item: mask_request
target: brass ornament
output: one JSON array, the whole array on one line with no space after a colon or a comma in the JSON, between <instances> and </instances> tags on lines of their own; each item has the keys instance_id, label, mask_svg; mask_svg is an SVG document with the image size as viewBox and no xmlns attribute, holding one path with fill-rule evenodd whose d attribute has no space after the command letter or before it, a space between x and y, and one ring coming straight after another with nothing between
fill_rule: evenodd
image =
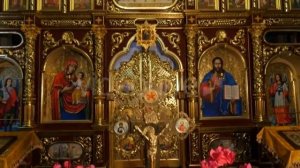
<instances>
[{"instance_id":1,"label":"brass ornament","mask_svg":"<svg viewBox=\"0 0 300 168\"><path fill-rule=\"evenodd\" d=\"M141 46L146 50L148 50L149 47L155 44L157 36L156 33L156 24L149 24L147 20L144 20L146 21L142 24L136 24L137 27L136 32L136 38L137 44Z\"/></svg>"},{"instance_id":2,"label":"brass ornament","mask_svg":"<svg viewBox=\"0 0 300 168\"><path fill-rule=\"evenodd\" d=\"M172 47L176 49L177 51L177 55L180 56L181 52L181 50L179 46L180 40L180 36L179 34L174 32L172 33L162 32L163 37L167 37L168 40L171 45L172 43Z\"/></svg>"},{"instance_id":3,"label":"brass ornament","mask_svg":"<svg viewBox=\"0 0 300 168\"><path fill-rule=\"evenodd\" d=\"M116 32L112 34L111 39L111 40L113 44L111 51L111 55L112 57L115 53L115 50L119 48L120 44L123 42L124 38L129 36L129 32L125 32L121 33L120 32Z\"/></svg>"}]
</instances>

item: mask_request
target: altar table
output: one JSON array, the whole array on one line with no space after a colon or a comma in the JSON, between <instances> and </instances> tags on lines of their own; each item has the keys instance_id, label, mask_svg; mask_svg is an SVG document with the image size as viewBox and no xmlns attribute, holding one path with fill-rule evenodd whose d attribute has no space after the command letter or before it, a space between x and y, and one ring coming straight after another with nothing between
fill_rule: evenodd
<instances>
[{"instance_id":1,"label":"altar table","mask_svg":"<svg viewBox=\"0 0 300 168\"><path fill-rule=\"evenodd\" d=\"M257 135L257 141L265 146L272 154L280 159L285 167L286 168L293 168L300 167L300 126L272 126L268 127L264 127Z\"/></svg>"},{"instance_id":2,"label":"altar table","mask_svg":"<svg viewBox=\"0 0 300 168\"><path fill-rule=\"evenodd\" d=\"M15 132L1 132L0 135L0 168L14 168L18 167L23 160L30 153L34 150L36 149L40 149L42 148L42 144L38 137L37 136L33 131L19 131Z\"/></svg>"}]
</instances>

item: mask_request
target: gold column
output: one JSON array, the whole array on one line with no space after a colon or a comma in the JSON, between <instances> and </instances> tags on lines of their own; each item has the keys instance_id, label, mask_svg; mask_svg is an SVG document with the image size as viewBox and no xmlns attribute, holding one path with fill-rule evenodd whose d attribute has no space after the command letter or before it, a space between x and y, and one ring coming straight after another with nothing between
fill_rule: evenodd
<instances>
[{"instance_id":1,"label":"gold column","mask_svg":"<svg viewBox=\"0 0 300 168\"><path fill-rule=\"evenodd\" d=\"M96 120L95 121L97 126L103 125L104 113L104 104L105 96L103 92L104 92L103 73L103 67L104 51L103 47L104 43L104 37L107 31L103 25L92 25L92 30L95 36L95 66L96 74L95 79L96 77L95 96L94 95L95 103L95 116Z\"/></svg>"},{"instance_id":2,"label":"gold column","mask_svg":"<svg viewBox=\"0 0 300 168\"><path fill-rule=\"evenodd\" d=\"M255 117L254 119L259 122L260 122L264 121L265 117L265 107L266 101L264 83L264 69L262 45L262 34L264 30L266 27L264 23L253 23L251 28L249 30L252 36L253 54L253 60L254 76L253 80L254 86L254 90L253 94L255 105Z\"/></svg>"},{"instance_id":3,"label":"gold column","mask_svg":"<svg viewBox=\"0 0 300 168\"><path fill-rule=\"evenodd\" d=\"M189 102L189 114L191 119L194 120L195 120L195 101L197 93L196 91L197 85L196 87L197 81L195 75L196 71L195 62L196 51L195 44L195 39L197 31L197 27L194 25L187 25L185 28L185 33L187 37L187 44L188 70L188 76L187 87Z\"/></svg>"},{"instance_id":4,"label":"gold column","mask_svg":"<svg viewBox=\"0 0 300 168\"><path fill-rule=\"evenodd\" d=\"M24 94L23 98L24 102L24 125L22 126L26 127L31 128L34 120L35 103L36 99L35 92L35 47L36 40L35 42L37 36L40 32L40 28L37 27L33 24L28 23L30 24L22 24L21 27L21 31L24 32L25 36L26 43L25 46L25 73L24 71L25 77Z\"/></svg>"}]
</instances>

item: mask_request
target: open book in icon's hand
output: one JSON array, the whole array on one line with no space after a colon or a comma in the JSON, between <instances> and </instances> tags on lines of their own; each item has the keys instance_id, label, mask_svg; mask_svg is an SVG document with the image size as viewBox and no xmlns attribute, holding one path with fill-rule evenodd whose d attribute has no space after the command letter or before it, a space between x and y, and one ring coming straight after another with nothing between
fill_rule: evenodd
<instances>
[{"instance_id":1,"label":"open book in icon's hand","mask_svg":"<svg viewBox=\"0 0 300 168\"><path fill-rule=\"evenodd\" d=\"M239 91L239 86L237 85L224 85L224 99L227 100L238 100L240 98Z\"/></svg>"}]
</instances>

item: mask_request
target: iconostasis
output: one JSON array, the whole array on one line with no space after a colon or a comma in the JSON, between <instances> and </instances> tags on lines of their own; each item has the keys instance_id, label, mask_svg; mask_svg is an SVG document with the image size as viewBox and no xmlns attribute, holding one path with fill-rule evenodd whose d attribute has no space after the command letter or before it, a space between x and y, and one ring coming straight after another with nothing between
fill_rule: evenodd
<instances>
[{"instance_id":1,"label":"iconostasis","mask_svg":"<svg viewBox=\"0 0 300 168\"><path fill-rule=\"evenodd\" d=\"M299 125L299 65L299 46L300 40L299 23L300 17L299 13L300 5L297 0L238 0L162 0L158 1L142 0L40 0L1 0L0 58L0 103L1 131L34 130L45 148L36 154L41 159L32 161L31 165L42 166L50 166L57 162L69 160L74 164L80 164L113 167L142 167L146 158L146 141L138 131L152 127L157 132L163 132L158 144L160 165L170 167L199 166L201 160L207 158L209 150L219 145L229 147L237 153L237 163L253 160L258 164L260 155L255 138L257 133L263 126ZM146 95L151 94L151 99Z\"/></svg>"}]
</instances>

